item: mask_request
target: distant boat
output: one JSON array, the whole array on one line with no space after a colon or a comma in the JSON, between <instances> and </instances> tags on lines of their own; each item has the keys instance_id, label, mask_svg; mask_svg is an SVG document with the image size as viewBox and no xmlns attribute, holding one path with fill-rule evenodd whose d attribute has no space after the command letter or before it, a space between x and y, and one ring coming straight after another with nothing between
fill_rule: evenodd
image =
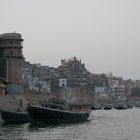
<instances>
[{"instance_id":1,"label":"distant boat","mask_svg":"<svg viewBox=\"0 0 140 140\"><path fill-rule=\"evenodd\" d=\"M91 108L91 110L98 110L102 109L102 106L98 105L92 105Z\"/></svg>"},{"instance_id":2,"label":"distant boat","mask_svg":"<svg viewBox=\"0 0 140 140\"><path fill-rule=\"evenodd\" d=\"M107 104L103 107L105 111L106 110L111 110L112 109L112 105L111 104Z\"/></svg>"},{"instance_id":3,"label":"distant boat","mask_svg":"<svg viewBox=\"0 0 140 140\"><path fill-rule=\"evenodd\" d=\"M129 102L127 104L127 108L133 108L133 103Z\"/></svg>"},{"instance_id":4,"label":"distant boat","mask_svg":"<svg viewBox=\"0 0 140 140\"><path fill-rule=\"evenodd\" d=\"M78 110L74 110L63 107L63 105L61 105L53 103L46 103L46 104L42 106L36 105L29 105L27 109L29 116L31 124L43 123L48 124L56 124L67 123L71 123L87 121L90 114L91 110L84 109L82 110L83 109Z\"/></svg>"},{"instance_id":5,"label":"distant boat","mask_svg":"<svg viewBox=\"0 0 140 140\"><path fill-rule=\"evenodd\" d=\"M25 123L29 122L29 120L28 113L26 112L14 112L10 111L0 110L2 119L5 123Z\"/></svg>"},{"instance_id":6,"label":"distant boat","mask_svg":"<svg viewBox=\"0 0 140 140\"><path fill-rule=\"evenodd\" d=\"M114 106L114 108L119 110L126 109L127 109L127 104L123 103L116 103Z\"/></svg>"}]
</instances>

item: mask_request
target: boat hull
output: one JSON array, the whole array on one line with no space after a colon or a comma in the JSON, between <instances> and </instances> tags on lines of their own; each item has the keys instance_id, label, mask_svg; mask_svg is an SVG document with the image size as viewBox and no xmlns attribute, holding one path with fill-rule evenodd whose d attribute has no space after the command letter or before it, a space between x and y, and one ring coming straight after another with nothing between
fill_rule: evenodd
<instances>
[{"instance_id":1,"label":"boat hull","mask_svg":"<svg viewBox=\"0 0 140 140\"><path fill-rule=\"evenodd\" d=\"M28 113L24 112L12 112L8 111L0 110L2 119L5 123L25 123L29 122L29 120Z\"/></svg>"},{"instance_id":2,"label":"boat hull","mask_svg":"<svg viewBox=\"0 0 140 140\"><path fill-rule=\"evenodd\" d=\"M54 109L45 107L31 106L27 108L30 120L30 121L32 124L41 123L41 122L46 124L50 124L67 123L73 123L78 122L87 121L88 118L90 113L86 112L73 112L61 110Z\"/></svg>"},{"instance_id":3,"label":"boat hull","mask_svg":"<svg viewBox=\"0 0 140 140\"><path fill-rule=\"evenodd\" d=\"M106 105L102 108L104 108L104 110L111 110L112 109L112 105L108 104L110 105Z\"/></svg>"}]
</instances>

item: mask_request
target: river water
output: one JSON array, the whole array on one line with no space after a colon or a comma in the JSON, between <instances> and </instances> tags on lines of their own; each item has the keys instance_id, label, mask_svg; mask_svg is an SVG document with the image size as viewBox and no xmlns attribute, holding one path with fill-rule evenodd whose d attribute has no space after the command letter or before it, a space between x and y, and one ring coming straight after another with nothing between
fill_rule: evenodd
<instances>
[{"instance_id":1,"label":"river water","mask_svg":"<svg viewBox=\"0 0 140 140\"><path fill-rule=\"evenodd\" d=\"M136 108L132 108L134 109L120 110L114 110L116 109L108 110L100 110L92 111L91 116L92 120L90 121L78 124L61 125L57 126L52 126L40 127L38 128L32 127L31 128L29 124L15 125L5 124L1 123L0 126L0 140L140 140L140 109Z\"/></svg>"}]
</instances>

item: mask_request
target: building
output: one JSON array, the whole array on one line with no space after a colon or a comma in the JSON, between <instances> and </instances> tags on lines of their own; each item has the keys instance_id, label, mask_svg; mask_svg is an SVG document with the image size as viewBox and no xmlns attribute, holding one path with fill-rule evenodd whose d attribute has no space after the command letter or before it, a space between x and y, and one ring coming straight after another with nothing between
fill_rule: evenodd
<instances>
[{"instance_id":1,"label":"building","mask_svg":"<svg viewBox=\"0 0 140 140\"><path fill-rule=\"evenodd\" d=\"M108 80L107 76L103 73L101 74L91 74L91 78L95 86L100 87L108 87Z\"/></svg>"},{"instance_id":2,"label":"building","mask_svg":"<svg viewBox=\"0 0 140 140\"><path fill-rule=\"evenodd\" d=\"M95 86L95 94L99 96L108 96L107 91L107 87L103 86L102 87L98 86Z\"/></svg>"},{"instance_id":3,"label":"building","mask_svg":"<svg viewBox=\"0 0 140 140\"><path fill-rule=\"evenodd\" d=\"M67 79L63 78L60 78L59 81L59 87L67 87Z\"/></svg>"},{"instance_id":4,"label":"building","mask_svg":"<svg viewBox=\"0 0 140 140\"><path fill-rule=\"evenodd\" d=\"M87 76L88 78L90 74L85 67L85 65L81 63L81 59L79 60L75 57L70 58L72 59L65 60L67 59L62 59L61 62L61 66L59 66L59 69L58 67L61 76L62 76L69 79L79 79L83 80L87 78Z\"/></svg>"},{"instance_id":5,"label":"building","mask_svg":"<svg viewBox=\"0 0 140 140\"><path fill-rule=\"evenodd\" d=\"M126 99L126 87L124 85L120 85L116 84L117 85L112 86L111 90L111 94L114 98L115 97L116 100L119 100L126 101L127 97Z\"/></svg>"},{"instance_id":6,"label":"building","mask_svg":"<svg viewBox=\"0 0 140 140\"><path fill-rule=\"evenodd\" d=\"M35 64L31 64L28 62L24 61L24 63L22 69L22 76L24 84L25 88L26 86L26 91L27 89L33 92L44 93L50 93L51 91L51 83L50 85L51 76L48 71L49 71L49 67L40 66L42 65L39 63Z\"/></svg>"},{"instance_id":7,"label":"building","mask_svg":"<svg viewBox=\"0 0 140 140\"><path fill-rule=\"evenodd\" d=\"M90 72L88 71L87 70L85 67L84 63L81 62L81 58L79 61L76 57L72 57L71 59L65 60L67 59L62 59L61 62L61 66L58 67L59 73L60 78L66 78L67 80L67 87L78 87L78 88L80 87L87 86L87 78L88 80L90 76Z\"/></svg>"},{"instance_id":8,"label":"building","mask_svg":"<svg viewBox=\"0 0 140 140\"><path fill-rule=\"evenodd\" d=\"M5 33L1 35L0 36L0 77L6 80L9 84L7 86L7 92L10 93L17 93L22 92L22 85L21 87L22 81L22 75L21 70L23 59L22 51L23 45L23 40L21 36L21 34L17 33Z\"/></svg>"}]
</instances>

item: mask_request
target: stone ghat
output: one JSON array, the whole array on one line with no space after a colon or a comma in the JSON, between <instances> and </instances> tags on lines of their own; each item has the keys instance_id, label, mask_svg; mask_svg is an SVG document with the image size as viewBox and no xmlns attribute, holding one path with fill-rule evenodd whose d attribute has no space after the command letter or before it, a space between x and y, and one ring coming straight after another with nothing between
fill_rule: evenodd
<instances>
[{"instance_id":1,"label":"stone ghat","mask_svg":"<svg viewBox=\"0 0 140 140\"><path fill-rule=\"evenodd\" d=\"M0 96L0 109L7 110L11 111L16 110L19 105L19 101L18 100L15 96L7 95L5 96Z\"/></svg>"},{"instance_id":2,"label":"stone ghat","mask_svg":"<svg viewBox=\"0 0 140 140\"><path fill-rule=\"evenodd\" d=\"M22 110L25 110L27 106L27 105L29 102L38 101L46 100L47 98L48 97L44 94L30 94L27 96L24 94L15 94L11 95L1 95L0 98L0 109L12 111L18 110L16 109L19 108Z\"/></svg>"}]
</instances>

